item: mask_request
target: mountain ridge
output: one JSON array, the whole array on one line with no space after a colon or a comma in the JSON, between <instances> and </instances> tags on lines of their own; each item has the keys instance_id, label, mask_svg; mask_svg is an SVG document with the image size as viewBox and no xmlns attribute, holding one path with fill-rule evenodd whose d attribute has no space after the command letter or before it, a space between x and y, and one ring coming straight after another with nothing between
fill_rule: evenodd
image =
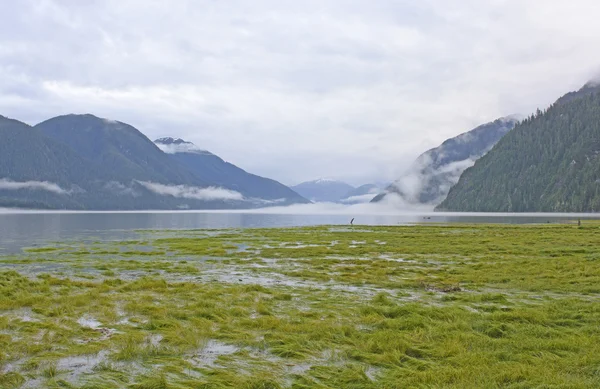
<instances>
[{"instance_id":1,"label":"mountain ridge","mask_svg":"<svg viewBox=\"0 0 600 389\"><path fill-rule=\"evenodd\" d=\"M276 186L279 191L263 198L220 186L220 182L205 180L199 177L170 155L164 152L135 127L122 122L100 118L90 114L79 115L71 114L49 119L33 126L0 115L0 207L108 210L147 209L229 209L252 208L283 204L304 203L309 202L283 185L262 177L260 185L267 183L272 186ZM227 164L212 154L200 153L204 157L209 157ZM173 143L183 145L183 140L173 139ZM258 195L268 194L268 188ZM283 192L286 196L274 198Z\"/></svg>"},{"instance_id":2,"label":"mountain ridge","mask_svg":"<svg viewBox=\"0 0 600 389\"><path fill-rule=\"evenodd\" d=\"M321 178L304 182L293 186L290 188L295 191L305 198L306 198L314 202L337 202L344 198L348 192L356 189L356 188L342 181L326 178Z\"/></svg>"},{"instance_id":3,"label":"mountain ridge","mask_svg":"<svg viewBox=\"0 0 600 389\"><path fill-rule=\"evenodd\" d=\"M288 187L274 180L249 173L233 164L227 162L218 156L206 150L202 150L192 143L179 138L165 137L154 141L160 147L166 147L170 149L168 155L204 181L216 182L220 186L228 189L237 191L251 198L264 200L265 204L288 205L294 203L306 203L310 202Z\"/></svg>"},{"instance_id":4,"label":"mountain ridge","mask_svg":"<svg viewBox=\"0 0 600 389\"><path fill-rule=\"evenodd\" d=\"M134 127L126 123L100 118L90 114L77 115L71 114L54 117L42 122L33 127L39 129L47 136L68 145L81 156L108 170L112 170L124 181L136 180L158 182L166 184L190 184L202 186L207 184L196 177L173 161L142 133Z\"/></svg>"},{"instance_id":5,"label":"mountain ridge","mask_svg":"<svg viewBox=\"0 0 600 389\"><path fill-rule=\"evenodd\" d=\"M478 159L485 154L505 135L518 123L517 115L510 115L479 126L473 129L446 140L439 146L428 150L420 155L404 174L384 191L376 196L372 201L376 203L383 201L391 196L398 196L405 204L422 204L437 205L444 199L452 186L457 183L460 175Z\"/></svg>"},{"instance_id":6,"label":"mountain ridge","mask_svg":"<svg viewBox=\"0 0 600 389\"><path fill-rule=\"evenodd\" d=\"M442 211L515 212L594 212L600 210L600 87L587 84L577 91L565 94L544 111L539 110L521 122L486 155L465 171L458 182L450 191L447 197L435 210Z\"/></svg>"}]
</instances>

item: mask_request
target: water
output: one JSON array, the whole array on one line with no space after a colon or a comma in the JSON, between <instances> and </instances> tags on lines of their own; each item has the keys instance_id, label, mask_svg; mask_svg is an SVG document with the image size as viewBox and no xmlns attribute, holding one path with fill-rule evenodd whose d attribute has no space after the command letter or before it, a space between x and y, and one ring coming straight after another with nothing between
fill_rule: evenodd
<instances>
[{"instance_id":1,"label":"water","mask_svg":"<svg viewBox=\"0 0 600 389\"><path fill-rule=\"evenodd\" d=\"M25 247L34 247L58 241L77 240L112 240L131 239L137 236L136 230L147 229L245 228L264 227L282 227L320 225L349 225L351 219L355 218L354 225L400 225L404 224L449 222L456 223L552 223L576 220L600 219L600 214L506 214L474 213L435 213L431 212L417 213L369 213L351 214L353 208L348 208L346 212L338 210L334 213L304 214L285 213L281 210L250 211L244 212L191 212L185 211L169 212L56 212L0 210L0 253L16 252Z\"/></svg>"}]
</instances>

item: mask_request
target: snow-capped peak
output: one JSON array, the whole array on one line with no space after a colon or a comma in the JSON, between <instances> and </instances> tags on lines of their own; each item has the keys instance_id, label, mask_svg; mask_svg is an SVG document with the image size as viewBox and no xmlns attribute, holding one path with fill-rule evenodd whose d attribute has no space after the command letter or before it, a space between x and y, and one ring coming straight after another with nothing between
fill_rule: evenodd
<instances>
[{"instance_id":1,"label":"snow-capped peak","mask_svg":"<svg viewBox=\"0 0 600 389\"><path fill-rule=\"evenodd\" d=\"M317 184L332 183L336 183L341 181L339 181L334 179L328 178L322 178L312 181Z\"/></svg>"},{"instance_id":2,"label":"snow-capped peak","mask_svg":"<svg viewBox=\"0 0 600 389\"><path fill-rule=\"evenodd\" d=\"M180 138L165 137L154 140L154 143L164 152L168 154L183 153L191 153L211 155L213 154L205 150L199 148L191 142L186 141Z\"/></svg>"},{"instance_id":3,"label":"snow-capped peak","mask_svg":"<svg viewBox=\"0 0 600 389\"><path fill-rule=\"evenodd\" d=\"M170 145L175 144L177 145L182 144L186 144L193 145L193 143L189 142L186 141L180 138L165 137L154 140L156 141L154 142L158 144Z\"/></svg>"}]
</instances>

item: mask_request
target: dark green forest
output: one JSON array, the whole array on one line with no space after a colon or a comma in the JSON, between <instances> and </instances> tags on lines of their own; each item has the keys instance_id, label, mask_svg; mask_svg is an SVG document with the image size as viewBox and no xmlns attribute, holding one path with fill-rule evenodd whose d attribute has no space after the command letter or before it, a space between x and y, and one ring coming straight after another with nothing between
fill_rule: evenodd
<instances>
[{"instance_id":1,"label":"dark green forest","mask_svg":"<svg viewBox=\"0 0 600 389\"><path fill-rule=\"evenodd\" d=\"M443 211L514 212L595 212L600 210L600 88L592 85L587 85L580 91L566 95L544 111L539 110L533 115L524 120L498 142L492 150L464 172L459 181L450 191L446 199L435 209Z\"/></svg>"}]
</instances>

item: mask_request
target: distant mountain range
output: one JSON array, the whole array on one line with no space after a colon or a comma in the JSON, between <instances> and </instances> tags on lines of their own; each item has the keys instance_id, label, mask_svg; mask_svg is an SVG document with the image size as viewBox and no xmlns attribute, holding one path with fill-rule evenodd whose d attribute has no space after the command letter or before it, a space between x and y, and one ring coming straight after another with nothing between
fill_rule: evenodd
<instances>
[{"instance_id":1,"label":"distant mountain range","mask_svg":"<svg viewBox=\"0 0 600 389\"><path fill-rule=\"evenodd\" d=\"M295 191L304 197L309 199L314 202L336 202L348 204L352 204L368 202L380 192L382 188L375 184L367 184L356 188L342 181L331 179L325 179L324 178L306 182L290 187Z\"/></svg>"},{"instance_id":2,"label":"distant mountain range","mask_svg":"<svg viewBox=\"0 0 600 389\"><path fill-rule=\"evenodd\" d=\"M505 117L480 126L472 130L445 141L438 147L431 149L420 155L408 170L401 177L373 199L372 202L380 202L395 196L407 205L416 205L421 204L436 205L443 201L452 186L457 183L463 171L474 164L476 160L484 155L519 122L515 117Z\"/></svg>"},{"instance_id":3,"label":"distant mountain range","mask_svg":"<svg viewBox=\"0 0 600 389\"><path fill-rule=\"evenodd\" d=\"M450 191L446 199L438 206L436 210L498 212L600 212L600 86L592 81L576 92L567 93L546 110L537 112L520 123L495 146L491 151L463 173L458 182Z\"/></svg>"},{"instance_id":4,"label":"distant mountain range","mask_svg":"<svg viewBox=\"0 0 600 389\"><path fill-rule=\"evenodd\" d=\"M558 99L552 106L520 121L513 117L502 118L445 141L441 145L422 154L399 179L382 191L380 185L368 184L356 188L339 180L321 179L302 183L290 188L274 180L254 175L185 140L167 137L152 142L137 129L125 123L104 119L91 115L68 115L52 118L33 127L19 121L0 116L0 207L97 210L158 209L235 209L317 202L333 202L350 204L398 199L409 205L437 205L436 210L514 212L598 212L600 208L600 85L589 83L577 91L571 92Z\"/></svg>"},{"instance_id":5,"label":"distant mountain range","mask_svg":"<svg viewBox=\"0 0 600 389\"><path fill-rule=\"evenodd\" d=\"M351 204L368 203L376 196L380 193L382 189L379 185L373 184L365 184L354 189L347 193L339 202L347 204Z\"/></svg>"},{"instance_id":6,"label":"distant mountain range","mask_svg":"<svg viewBox=\"0 0 600 389\"><path fill-rule=\"evenodd\" d=\"M168 137L155 140L157 146L174 160L191 172L203 182L208 182L213 185L241 193L245 197L254 201L258 204L273 205L287 205L297 203L307 203L306 199L286 186L274 180L251 174L211 153L196 147L193 143Z\"/></svg>"},{"instance_id":7,"label":"distant mountain range","mask_svg":"<svg viewBox=\"0 0 600 389\"><path fill-rule=\"evenodd\" d=\"M208 152L201 152L192 145L180 140L160 140L157 145L132 126L125 123L103 119L92 115L67 115L50 119L32 127L19 121L0 116L0 207L46 208L53 209L191 209L248 208L279 204L309 203L306 199L275 181L252 175ZM180 147L179 151L165 153L161 148ZM185 144L194 150L182 151Z\"/></svg>"}]
</instances>

